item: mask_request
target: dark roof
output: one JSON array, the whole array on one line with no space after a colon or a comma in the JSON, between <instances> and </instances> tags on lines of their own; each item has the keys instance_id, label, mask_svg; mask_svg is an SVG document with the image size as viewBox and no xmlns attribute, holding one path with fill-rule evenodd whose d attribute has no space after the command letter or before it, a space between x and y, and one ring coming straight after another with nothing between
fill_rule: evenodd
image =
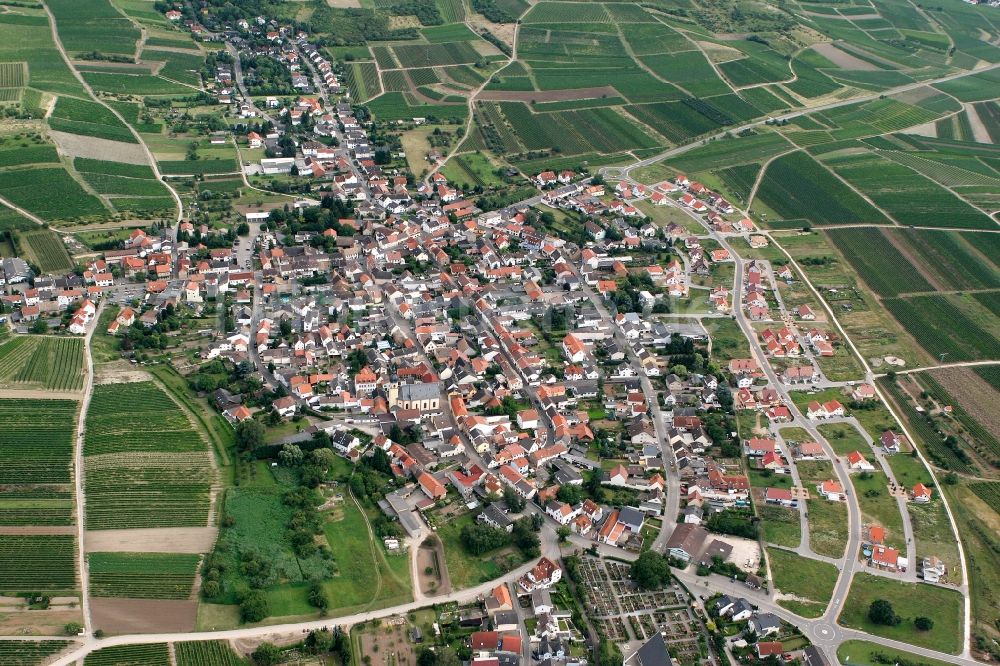
<instances>
[{"instance_id":1,"label":"dark roof","mask_svg":"<svg viewBox=\"0 0 1000 666\"><path fill-rule=\"evenodd\" d=\"M658 631L638 650L635 656L635 663L641 666L671 666L672 662L662 635Z\"/></svg>"}]
</instances>

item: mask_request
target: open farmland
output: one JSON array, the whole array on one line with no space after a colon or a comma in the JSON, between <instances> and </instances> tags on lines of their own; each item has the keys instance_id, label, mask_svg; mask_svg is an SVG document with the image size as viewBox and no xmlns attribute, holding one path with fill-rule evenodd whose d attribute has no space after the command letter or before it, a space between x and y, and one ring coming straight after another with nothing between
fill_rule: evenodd
<instances>
[{"instance_id":1,"label":"open farmland","mask_svg":"<svg viewBox=\"0 0 1000 666\"><path fill-rule=\"evenodd\" d=\"M205 641L195 641L176 643L174 647L177 666L243 666L246 662L234 652L226 641Z\"/></svg>"},{"instance_id":2,"label":"open farmland","mask_svg":"<svg viewBox=\"0 0 1000 666\"><path fill-rule=\"evenodd\" d=\"M73 594L76 586L76 574L74 564L74 537L66 535L0 535L0 593L9 596L26 593Z\"/></svg>"},{"instance_id":3,"label":"open farmland","mask_svg":"<svg viewBox=\"0 0 1000 666\"><path fill-rule=\"evenodd\" d=\"M137 42L140 36L139 31L130 21L112 6L110 0L49 0L48 5L55 16L60 38L67 51L78 53L98 52L105 54L121 54L130 56L134 54Z\"/></svg>"},{"instance_id":4,"label":"open farmland","mask_svg":"<svg viewBox=\"0 0 1000 666\"><path fill-rule=\"evenodd\" d=\"M958 232L948 231L920 230L907 229L887 231L889 234L899 239L911 255L919 258L922 269L931 273L939 283L950 289L958 290L971 289L993 289L1000 288L1000 272L974 245L974 241L969 240Z\"/></svg>"},{"instance_id":5,"label":"open farmland","mask_svg":"<svg viewBox=\"0 0 1000 666\"><path fill-rule=\"evenodd\" d=\"M1000 359L1000 318L987 312L980 306L975 306L972 298L953 295L923 295L911 297L884 299L883 303L892 314L929 354L939 358L943 357L950 362L989 359Z\"/></svg>"},{"instance_id":6,"label":"open farmland","mask_svg":"<svg viewBox=\"0 0 1000 666\"><path fill-rule=\"evenodd\" d=\"M210 486L214 475L206 445L194 429L185 413L152 382L97 385L87 416L87 435L84 446L85 454L88 529L172 526L201 526L207 524Z\"/></svg>"},{"instance_id":7,"label":"open farmland","mask_svg":"<svg viewBox=\"0 0 1000 666\"><path fill-rule=\"evenodd\" d=\"M91 592L94 596L160 599L186 599L190 597L200 556L192 554L152 553L110 553L97 552L88 554Z\"/></svg>"},{"instance_id":8,"label":"open farmland","mask_svg":"<svg viewBox=\"0 0 1000 666\"><path fill-rule=\"evenodd\" d=\"M889 224L885 216L831 174L820 164L803 152L798 151L778 158L770 163L757 193L757 199L784 219L793 220L805 220L815 225L862 223Z\"/></svg>"},{"instance_id":9,"label":"open farmland","mask_svg":"<svg viewBox=\"0 0 1000 666\"><path fill-rule=\"evenodd\" d=\"M62 168L36 168L21 170L0 172L0 195L8 199L16 205L44 219L51 220L65 220L80 217L89 217L105 214L107 211L99 199L89 194ZM58 190L60 196L54 198L50 193ZM45 187L39 187L44 182Z\"/></svg>"},{"instance_id":10,"label":"open farmland","mask_svg":"<svg viewBox=\"0 0 1000 666\"><path fill-rule=\"evenodd\" d=\"M110 111L102 105L92 101L71 97L59 96L48 122L52 129L69 133L131 143L137 143L136 139L128 128Z\"/></svg>"},{"instance_id":11,"label":"open farmland","mask_svg":"<svg viewBox=\"0 0 1000 666\"><path fill-rule=\"evenodd\" d=\"M57 273L72 270L73 263L62 240L52 230L40 228L20 233L20 240L29 255L43 272L50 273Z\"/></svg>"},{"instance_id":12,"label":"open farmland","mask_svg":"<svg viewBox=\"0 0 1000 666\"><path fill-rule=\"evenodd\" d=\"M997 226L988 217L958 197L913 170L872 153L831 157L824 161L838 174L869 197L881 208L902 224L933 227L954 227L974 229L988 229Z\"/></svg>"},{"instance_id":13,"label":"open farmland","mask_svg":"<svg viewBox=\"0 0 1000 666\"><path fill-rule=\"evenodd\" d=\"M0 525L9 526L20 526L31 525L35 526L68 525L73 524L73 499L71 491L61 489L66 486L39 485L37 486L24 485L20 486L9 486L0 492Z\"/></svg>"},{"instance_id":14,"label":"open farmland","mask_svg":"<svg viewBox=\"0 0 1000 666\"><path fill-rule=\"evenodd\" d=\"M84 660L84 666L171 666L171 660L167 643L155 643L153 644L127 645L107 647L90 653Z\"/></svg>"},{"instance_id":15,"label":"open farmland","mask_svg":"<svg viewBox=\"0 0 1000 666\"><path fill-rule=\"evenodd\" d=\"M17 336L0 343L0 388L11 389L34 389L43 388L61 391L79 391L83 385L83 340L78 338L63 338L35 336Z\"/></svg>"},{"instance_id":16,"label":"open farmland","mask_svg":"<svg viewBox=\"0 0 1000 666\"><path fill-rule=\"evenodd\" d=\"M8 641L0 642L0 662L8 666L36 666L43 663L50 657L60 652L70 645L69 641L55 640L47 640L43 641Z\"/></svg>"},{"instance_id":17,"label":"open farmland","mask_svg":"<svg viewBox=\"0 0 1000 666\"><path fill-rule=\"evenodd\" d=\"M931 292L933 288L917 269L892 243L879 228L848 228L830 230L826 232L832 242L873 291L882 296L895 296L901 293L922 292Z\"/></svg>"},{"instance_id":18,"label":"open farmland","mask_svg":"<svg viewBox=\"0 0 1000 666\"><path fill-rule=\"evenodd\" d=\"M72 451L78 405L74 400L0 399L0 420L4 427L0 429L0 485L31 484L58 484L70 482Z\"/></svg>"}]
</instances>

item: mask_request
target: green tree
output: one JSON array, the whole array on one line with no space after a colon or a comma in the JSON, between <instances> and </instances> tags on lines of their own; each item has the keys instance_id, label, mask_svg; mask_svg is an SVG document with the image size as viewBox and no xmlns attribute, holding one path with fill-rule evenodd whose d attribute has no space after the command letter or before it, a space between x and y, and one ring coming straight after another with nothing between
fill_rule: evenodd
<instances>
[{"instance_id":1,"label":"green tree","mask_svg":"<svg viewBox=\"0 0 1000 666\"><path fill-rule=\"evenodd\" d=\"M640 588L649 590L662 588L670 581L671 575L670 569L667 559L662 555L654 551L650 550L641 554L631 567L631 575Z\"/></svg>"},{"instance_id":2,"label":"green tree","mask_svg":"<svg viewBox=\"0 0 1000 666\"><path fill-rule=\"evenodd\" d=\"M525 501L512 487L506 486L503 491L503 498L504 502L510 511L514 513L519 513L525 509Z\"/></svg>"},{"instance_id":3,"label":"green tree","mask_svg":"<svg viewBox=\"0 0 1000 666\"><path fill-rule=\"evenodd\" d=\"M572 531L568 526L562 525L557 530L558 541L561 543L565 543L568 539Z\"/></svg>"},{"instance_id":4,"label":"green tree","mask_svg":"<svg viewBox=\"0 0 1000 666\"><path fill-rule=\"evenodd\" d=\"M262 592L258 590L251 590L245 595L240 604L240 611L242 622L258 622L268 617L269 611L266 598Z\"/></svg>"},{"instance_id":5,"label":"green tree","mask_svg":"<svg viewBox=\"0 0 1000 666\"><path fill-rule=\"evenodd\" d=\"M895 612L890 602L883 599L877 599L870 604L868 615L869 620L874 623L885 626L895 626L901 623L901 619Z\"/></svg>"},{"instance_id":6,"label":"green tree","mask_svg":"<svg viewBox=\"0 0 1000 666\"><path fill-rule=\"evenodd\" d=\"M305 456L301 448L297 445L290 443L285 443L278 455L279 462L286 467L298 467L304 462Z\"/></svg>"},{"instance_id":7,"label":"green tree","mask_svg":"<svg viewBox=\"0 0 1000 666\"><path fill-rule=\"evenodd\" d=\"M236 441L238 448L242 451L253 452L264 443L264 425L253 419L248 419L239 423L235 429Z\"/></svg>"},{"instance_id":8,"label":"green tree","mask_svg":"<svg viewBox=\"0 0 1000 666\"><path fill-rule=\"evenodd\" d=\"M280 649L272 643L266 642L260 645L251 655L253 662L258 666L273 666L280 663L283 659Z\"/></svg>"},{"instance_id":9,"label":"green tree","mask_svg":"<svg viewBox=\"0 0 1000 666\"><path fill-rule=\"evenodd\" d=\"M919 616L915 618L914 623L915 627L920 631L929 631L934 628L934 623L932 619L924 616Z\"/></svg>"}]
</instances>

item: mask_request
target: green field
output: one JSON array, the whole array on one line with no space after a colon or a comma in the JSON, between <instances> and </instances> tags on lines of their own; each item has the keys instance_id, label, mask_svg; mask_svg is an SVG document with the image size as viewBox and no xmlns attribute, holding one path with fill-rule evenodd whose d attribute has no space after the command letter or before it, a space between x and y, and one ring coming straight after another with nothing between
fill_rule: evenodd
<instances>
[{"instance_id":1,"label":"green field","mask_svg":"<svg viewBox=\"0 0 1000 666\"><path fill-rule=\"evenodd\" d=\"M922 666L948 666L952 662L947 662L880 645L873 642L856 640L849 640L842 643L837 650L837 657L842 663L854 666L880 666L884 664L912 664Z\"/></svg>"},{"instance_id":2,"label":"green field","mask_svg":"<svg viewBox=\"0 0 1000 666\"><path fill-rule=\"evenodd\" d=\"M79 217L88 217L102 215L108 212L100 200L86 192L64 169L46 167L11 171L0 171L0 194L16 205L44 219L53 220L66 220ZM49 196L54 190L60 193L59 197Z\"/></svg>"},{"instance_id":3,"label":"green field","mask_svg":"<svg viewBox=\"0 0 1000 666\"><path fill-rule=\"evenodd\" d=\"M35 535L0 535L0 592L8 596L15 596L25 593L73 594L76 586L76 575L74 563L74 537L66 535L40 536Z\"/></svg>"},{"instance_id":4,"label":"green field","mask_svg":"<svg viewBox=\"0 0 1000 666\"><path fill-rule=\"evenodd\" d=\"M929 354L940 358L943 354L950 362L1000 358L1000 318L993 314L968 295L922 295L913 297L885 299L882 303Z\"/></svg>"},{"instance_id":5,"label":"green field","mask_svg":"<svg viewBox=\"0 0 1000 666\"><path fill-rule=\"evenodd\" d=\"M201 526L207 524L210 485L213 477L206 446L182 410L152 382L97 385L87 416L87 435L84 447L85 455L88 529L97 529L164 526Z\"/></svg>"},{"instance_id":6,"label":"green field","mask_svg":"<svg viewBox=\"0 0 1000 666\"><path fill-rule=\"evenodd\" d=\"M880 229L874 228L829 229L826 234L844 257L874 292L881 296L895 296L901 293L922 292L934 291L933 287L883 233Z\"/></svg>"},{"instance_id":7,"label":"green field","mask_svg":"<svg viewBox=\"0 0 1000 666\"><path fill-rule=\"evenodd\" d=\"M46 662L48 658L60 652L70 645L69 641L55 640L33 641L5 641L0 644L0 662L8 666L35 666Z\"/></svg>"},{"instance_id":8,"label":"green field","mask_svg":"<svg viewBox=\"0 0 1000 666\"><path fill-rule=\"evenodd\" d=\"M793 552L779 548L771 547L767 549L774 586L782 595L792 595L800 599L779 599L778 603L799 615L806 617L819 617L825 612L826 604L830 601L839 573L837 567L828 563L803 557ZM810 600L811 604L801 600Z\"/></svg>"},{"instance_id":9,"label":"green field","mask_svg":"<svg viewBox=\"0 0 1000 666\"><path fill-rule=\"evenodd\" d=\"M246 662L236 654L226 641L198 641L180 642L173 644L176 658L176 666L243 666Z\"/></svg>"},{"instance_id":10,"label":"green field","mask_svg":"<svg viewBox=\"0 0 1000 666\"><path fill-rule=\"evenodd\" d=\"M79 391L83 385L83 340L78 338L62 338L35 336L16 336L0 343L0 388L17 389L33 389L44 388L62 391Z\"/></svg>"},{"instance_id":11,"label":"green field","mask_svg":"<svg viewBox=\"0 0 1000 666\"><path fill-rule=\"evenodd\" d=\"M63 242L52 230L40 228L20 233L20 241L25 249L29 259L33 259L35 264L45 273L58 273L71 271L73 263Z\"/></svg>"},{"instance_id":12,"label":"green field","mask_svg":"<svg viewBox=\"0 0 1000 666\"><path fill-rule=\"evenodd\" d=\"M188 599L191 595L200 556L195 554L141 553L118 553L90 552L88 556L91 594L96 597L117 597L163 599Z\"/></svg>"},{"instance_id":13,"label":"green field","mask_svg":"<svg viewBox=\"0 0 1000 666\"><path fill-rule=\"evenodd\" d=\"M89 100L60 96L57 100L48 122L52 129L81 135L131 143L138 142L130 130L114 114L101 104Z\"/></svg>"},{"instance_id":14,"label":"green field","mask_svg":"<svg viewBox=\"0 0 1000 666\"><path fill-rule=\"evenodd\" d=\"M84 659L84 666L171 666L171 660L167 643L155 643L153 644L127 645L107 647L91 653Z\"/></svg>"},{"instance_id":15,"label":"green field","mask_svg":"<svg viewBox=\"0 0 1000 666\"><path fill-rule=\"evenodd\" d=\"M960 652L963 634L961 628L963 613L962 597L958 591L919 583L908 583L880 576L859 573L854 576L847 600L837 622L843 626L860 629L872 634L952 654ZM896 614L904 619L899 625L891 626L878 625L870 621L867 616L869 606L875 599L884 599L891 603ZM933 629L923 632L916 630L912 619L918 616L928 617L934 621Z\"/></svg>"},{"instance_id":16,"label":"green field","mask_svg":"<svg viewBox=\"0 0 1000 666\"><path fill-rule=\"evenodd\" d=\"M0 399L0 421L5 425L0 431L0 485L69 483L71 479L70 468L75 430L75 422L78 405L75 401L65 400Z\"/></svg>"},{"instance_id":17,"label":"green field","mask_svg":"<svg viewBox=\"0 0 1000 666\"><path fill-rule=\"evenodd\" d=\"M125 17L112 6L109 0L50 0L47 4L55 17L60 39L68 52L81 53L99 52L105 54L114 54L133 55L140 35L139 30Z\"/></svg>"}]
</instances>

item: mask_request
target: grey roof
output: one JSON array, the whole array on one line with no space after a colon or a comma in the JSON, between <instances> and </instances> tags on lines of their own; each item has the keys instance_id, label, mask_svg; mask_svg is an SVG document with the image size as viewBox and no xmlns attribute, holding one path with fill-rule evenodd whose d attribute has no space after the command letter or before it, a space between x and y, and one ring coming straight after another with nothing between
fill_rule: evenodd
<instances>
[{"instance_id":1,"label":"grey roof","mask_svg":"<svg viewBox=\"0 0 1000 666\"><path fill-rule=\"evenodd\" d=\"M494 615L493 620L495 626L514 624L518 624L518 614L512 611L500 611Z\"/></svg>"},{"instance_id":2,"label":"grey roof","mask_svg":"<svg viewBox=\"0 0 1000 666\"><path fill-rule=\"evenodd\" d=\"M780 628L780 619L772 613L760 613L749 621L755 633L760 634L769 629L775 629Z\"/></svg>"},{"instance_id":3,"label":"grey roof","mask_svg":"<svg viewBox=\"0 0 1000 666\"><path fill-rule=\"evenodd\" d=\"M626 506L621 509L619 515L619 520L629 526L641 526L646 518L646 513L634 507Z\"/></svg>"},{"instance_id":4,"label":"grey roof","mask_svg":"<svg viewBox=\"0 0 1000 666\"><path fill-rule=\"evenodd\" d=\"M399 399L407 401L418 400L428 400L441 397L439 382L427 382L425 383L420 383L404 384L400 386L399 395Z\"/></svg>"},{"instance_id":5,"label":"grey roof","mask_svg":"<svg viewBox=\"0 0 1000 666\"><path fill-rule=\"evenodd\" d=\"M637 666L671 666L672 663L665 642L661 633L657 632L644 644L642 645L632 658L631 663Z\"/></svg>"}]
</instances>

